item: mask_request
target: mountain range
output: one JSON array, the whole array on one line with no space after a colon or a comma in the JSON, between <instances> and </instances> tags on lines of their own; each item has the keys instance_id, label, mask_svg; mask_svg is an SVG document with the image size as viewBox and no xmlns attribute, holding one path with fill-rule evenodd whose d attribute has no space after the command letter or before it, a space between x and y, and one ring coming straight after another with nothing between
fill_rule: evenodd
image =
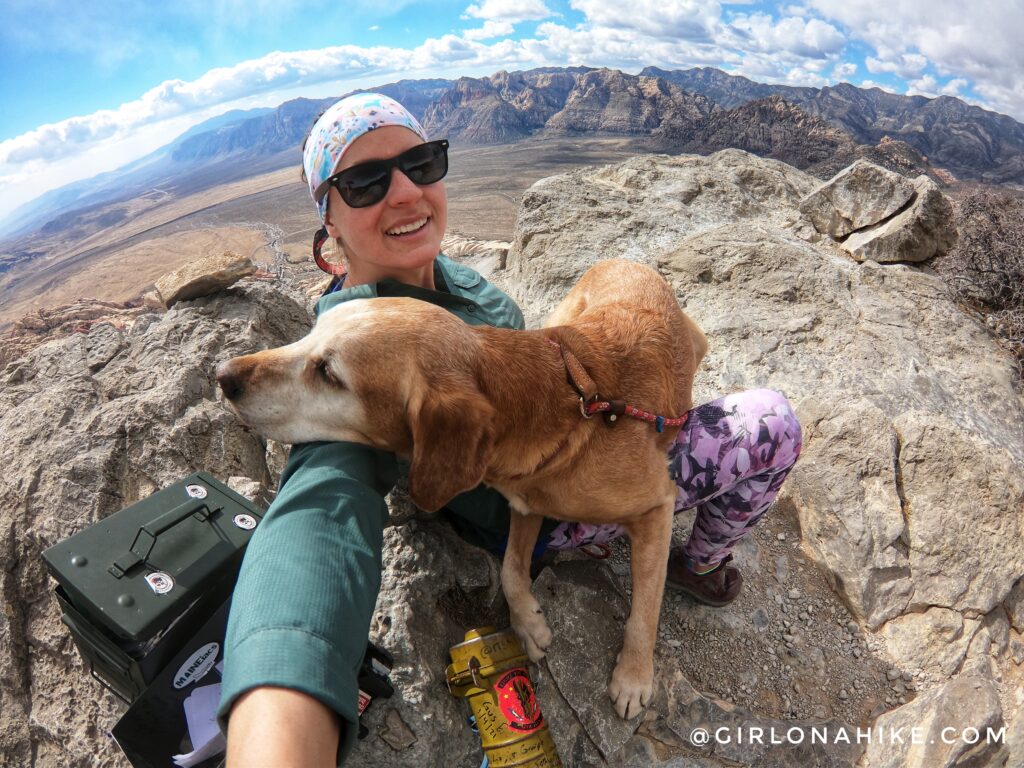
<instances>
[{"instance_id":1,"label":"mountain range","mask_svg":"<svg viewBox=\"0 0 1024 768\"><path fill-rule=\"evenodd\" d=\"M535 136L634 136L640 151L708 153L731 146L781 160L825 178L859 157L865 157L904 173L929 173L946 183L955 178L992 183L1024 184L1024 124L951 97L904 96L846 84L822 88L762 84L709 67L667 71L649 66L636 76L616 70L573 67L497 73L487 78L404 80L374 88L399 100L420 119L431 136L447 136L455 145L511 143ZM154 153L117 170L46 193L16 210L0 223L0 234L10 237L44 226L57 212L94 208L159 188L164 191L192 191L299 163L301 142L316 116L336 99L311 100L299 98L273 109L229 113L197 126Z\"/></svg>"}]
</instances>

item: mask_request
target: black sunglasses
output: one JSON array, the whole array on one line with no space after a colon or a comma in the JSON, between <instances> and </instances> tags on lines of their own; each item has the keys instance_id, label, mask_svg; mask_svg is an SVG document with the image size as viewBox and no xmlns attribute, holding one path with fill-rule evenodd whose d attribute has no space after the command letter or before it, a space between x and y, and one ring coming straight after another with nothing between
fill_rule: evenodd
<instances>
[{"instance_id":1,"label":"black sunglasses","mask_svg":"<svg viewBox=\"0 0 1024 768\"><path fill-rule=\"evenodd\" d=\"M441 180L448 172L447 150L449 143L446 138L418 145L390 159L369 161L348 168L326 179L324 189L331 185L337 189L342 199L350 208L370 207L384 199L390 186L392 168L397 168L417 185L429 185Z\"/></svg>"}]
</instances>

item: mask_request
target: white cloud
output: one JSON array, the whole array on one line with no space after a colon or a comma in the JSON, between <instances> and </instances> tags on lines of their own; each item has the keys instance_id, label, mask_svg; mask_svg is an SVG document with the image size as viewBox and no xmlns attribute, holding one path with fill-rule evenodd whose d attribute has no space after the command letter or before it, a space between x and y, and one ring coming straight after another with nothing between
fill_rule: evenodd
<instances>
[{"instance_id":1,"label":"white cloud","mask_svg":"<svg viewBox=\"0 0 1024 768\"><path fill-rule=\"evenodd\" d=\"M47 125L0 143L0 166L41 158L56 159L92 143L118 137L147 124L247 96L281 88L358 76L376 71L397 71L416 54L399 49L340 46L321 50L287 53L277 52L230 67L212 69L194 81L168 80L145 93L137 100L125 103L115 110L105 110Z\"/></svg>"},{"instance_id":2,"label":"white cloud","mask_svg":"<svg viewBox=\"0 0 1024 768\"><path fill-rule=\"evenodd\" d=\"M961 91L968 86L968 81L963 78L956 78L948 82L940 88L939 93L942 95L958 97L961 95Z\"/></svg>"},{"instance_id":3,"label":"white cloud","mask_svg":"<svg viewBox=\"0 0 1024 768\"><path fill-rule=\"evenodd\" d=\"M367 31L378 31L380 30L380 26L375 24L375 25L370 26Z\"/></svg>"},{"instance_id":4,"label":"white cloud","mask_svg":"<svg viewBox=\"0 0 1024 768\"><path fill-rule=\"evenodd\" d=\"M542 0L485 0L480 5L473 4L466 9L464 17L515 23L523 21L540 20L553 16L552 11L548 9Z\"/></svg>"},{"instance_id":5,"label":"white cloud","mask_svg":"<svg viewBox=\"0 0 1024 768\"><path fill-rule=\"evenodd\" d=\"M937 80L931 75L926 74L920 78L909 82L906 92L907 95L919 95L934 99L938 94L937 92L938 86Z\"/></svg>"},{"instance_id":6,"label":"white cloud","mask_svg":"<svg viewBox=\"0 0 1024 768\"><path fill-rule=\"evenodd\" d=\"M621 0L570 0L571 7L583 13L593 27L611 30L631 30L656 39L673 39L679 41L713 41L721 27L721 6L714 0L679 0L671 3L660 0L632 0L626 7Z\"/></svg>"},{"instance_id":7,"label":"white cloud","mask_svg":"<svg viewBox=\"0 0 1024 768\"><path fill-rule=\"evenodd\" d=\"M481 28L462 31L462 36L469 40L482 40L511 35L514 31L514 26L511 22L487 20Z\"/></svg>"},{"instance_id":8,"label":"white cloud","mask_svg":"<svg viewBox=\"0 0 1024 768\"><path fill-rule=\"evenodd\" d=\"M731 26L741 34L748 38L753 50L768 52L786 52L809 58L823 58L840 51L846 46L846 38L837 28L818 19L805 20L801 18L791 17L776 21L769 15L762 13L756 13L748 16L742 15L733 19Z\"/></svg>"},{"instance_id":9,"label":"white cloud","mask_svg":"<svg viewBox=\"0 0 1024 768\"><path fill-rule=\"evenodd\" d=\"M849 80L858 70L857 64L853 62L841 62L834 67L832 71L832 78L835 80L842 81Z\"/></svg>"},{"instance_id":10,"label":"white cloud","mask_svg":"<svg viewBox=\"0 0 1024 768\"><path fill-rule=\"evenodd\" d=\"M898 55L892 60L885 61L872 57L866 57L865 64L868 71L874 74L885 73L893 73L905 79L917 76L923 71L928 64L928 60L925 56L915 53L904 53Z\"/></svg>"}]
</instances>

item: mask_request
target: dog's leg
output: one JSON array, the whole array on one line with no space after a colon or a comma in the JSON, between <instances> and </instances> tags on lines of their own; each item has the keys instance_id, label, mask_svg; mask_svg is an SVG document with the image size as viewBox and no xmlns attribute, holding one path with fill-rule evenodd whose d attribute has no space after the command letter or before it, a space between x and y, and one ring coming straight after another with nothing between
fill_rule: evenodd
<instances>
[{"instance_id":1,"label":"dog's leg","mask_svg":"<svg viewBox=\"0 0 1024 768\"><path fill-rule=\"evenodd\" d=\"M543 519L540 515L526 514L513 510L511 516L508 543L502 566L501 578L503 589L510 611L512 627L521 640L530 659L535 662L543 658L552 636L539 604L530 591L531 584L530 571L531 557Z\"/></svg>"},{"instance_id":2,"label":"dog's leg","mask_svg":"<svg viewBox=\"0 0 1024 768\"><path fill-rule=\"evenodd\" d=\"M670 546L673 512L672 501L649 511L626 525L631 543L632 600L631 612L626 624L624 640L609 686L609 694L618 714L626 720L635 716L649 703L653 692L653 657L665 581Z\"/></svg>"}]
</instances>

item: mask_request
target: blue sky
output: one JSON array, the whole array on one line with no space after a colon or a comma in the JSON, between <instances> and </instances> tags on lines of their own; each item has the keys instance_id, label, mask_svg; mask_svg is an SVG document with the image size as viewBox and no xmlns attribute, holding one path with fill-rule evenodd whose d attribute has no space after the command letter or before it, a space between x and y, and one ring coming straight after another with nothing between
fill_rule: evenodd
<instances>
[{"instance_id":1,"label":"blue sky","mask_svg":"<svg viewBox=\"0 0 1024 768\"><path fill-rule=\"evenodd\" d=\"M228 109L275 105L298 94L319 97L408 77L453 77L543 66L607 66L634 73L650 64L668 69L710 65L760 81L822 87L842 81L901 93L948 94L1024 120L1024 4L1019 0L979 0L966 7L961 0L806 0L802 2L723 2L708 0L443 0L439 2L352 0L325 3L302 0L178 0L172 3L119 0L0 0L0 216L48 189L119 166L161 146L192 125Z\"/></svg>"}]
</instances>

